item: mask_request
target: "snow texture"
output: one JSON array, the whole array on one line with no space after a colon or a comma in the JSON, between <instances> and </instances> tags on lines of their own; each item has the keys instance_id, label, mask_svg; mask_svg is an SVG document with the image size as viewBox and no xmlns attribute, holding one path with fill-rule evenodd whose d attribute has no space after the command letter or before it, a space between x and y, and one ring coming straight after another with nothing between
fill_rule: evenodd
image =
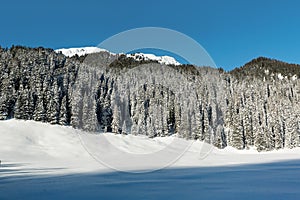
<instances>
[{"instance_id":1,"label":"snow texture","mask_svg":"<svg viewBox=\"0 0 300 200\"><path fill-rule=\"evenodd\" d=\"M123 198L130 199L200 199L234 199L238 198L249 199L296 199L300 194L299 177L300 173L299 148L289 149L260 153L255 150L238 150L228 147L222 150L215 148L205 159L199 159L199 141L194 142L188 151L173 165L161 170L149 173L136 174L116 172L95 161L82 145L77 134L85 135L81 132L77 133L75 129L31 121L9 120L0 122L0 155L2 163L0 169L0 199L119 199ZM172 137L151 139L139 136L122 136L109 133L96 135L100 139L103 135L120 148L125 151L137 153L147 153L158 150L168 144ZM98 147L104 150L110 152L104 147ZM131 162L133 170L135 164Z\"/></svg>"},{"instance_id":2,"label":"snow texture","mask_svg":"<svg viewBox=\"0 0 300 200\"><path fill-rule=\"evenodd\" d=\"M168 56L157 56L153 54L136 53L134 54L128 54L127 57L131 57L139 61L142 60L152 60L157 61L161 64L172 65L180 65L181 63L177 62L175 58Z\"/></svg>"},{"instance_id":3,"label":"snow texture","mask_svg":"<svg viewBox=\"0 0 300 200\"><path fill-rule=\"evenodd\" d=\"M151 60L156 61L161 64L172 65L180 65L181 63L177 62L175 58L168 56L157 56L153 54L136 53L134 54L128 54L125 56L133 58L138 61L145 60ZM55 50L55 52L59 53L60 52L66 56L69 57L75 56L77 54L78 56L82 56L88 54L102 52L108 52L107 50L96 47L79 47L77 48L64 48ZM110 52L110 54L116 55L115 54L115 53Z\"/></svg>"},{"instance_id":4,"label":"snow texture","mask_svg":"<svg viewBox=\"0 0 300 200\"><path fill-rule=\"evenodd\" d=\"M102 52L107 52L107 50L96 47L80 47L78 48L63 48L55 50L55 52L59 53L60 52L66 56L69 57L75 56L77 54L78 56L82 56L88 54Z\"/></svg>"}]
</instances>

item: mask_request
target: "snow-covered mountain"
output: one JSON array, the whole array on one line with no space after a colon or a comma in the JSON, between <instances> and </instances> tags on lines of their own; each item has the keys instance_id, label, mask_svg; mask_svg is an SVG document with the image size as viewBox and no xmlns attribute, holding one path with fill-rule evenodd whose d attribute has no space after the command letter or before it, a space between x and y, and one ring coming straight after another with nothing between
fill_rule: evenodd
<instances>
[{"instance_id":1,"label":"snow-covered mountain","mask_svg":"<svg viewBox=\"0 0 300 200\"><path fill-rule=\"evenodd\" d=\"M229 199L251 193L250 199L297 199L300 194L299 185L300 167L299 152L300 108L299 104L300 92L300 66L264 58L255 59L244 66L228 72L219 69L198 67L187 65L177 66L163 66L158 63L142 61L158 59L145 54L113 56L101 52L96 66L82 64L82 59L77 57L66 57L47 48L32 48L15 46L9 49L0 49L0 199L119 199L126 196L130 199L140 199L144 197L154 199L200 199ZM86 48L63 52L71 56L75 52L83 54L102 51L96 48ZM138 174L113 172L112 168L132 172L151 171L165 166L166 168L152 173ZM164 165L159 161L169 161L174 152L183 152L174 160ZM134 156L135 160L125 159L124 153ZM102 134L91 134L84 131L95 131ZM158 155L153 159L149 159L151 155ZM131 57L142 62L134 61Z\"/></svg>"},{"instance_id":2,"label":"snow-covered mountain","mask_svg":"<svg viewBox=\"0 0 300 200\"><path fill-rule=\"evenodd\" d=\"M75 56L77 54L78 56L82 56L87 54L96 53L104 51L108 51L107 50L96 47L80 47L78 48L63 48L55 50L56 53L60 52L66 56L69 57Z\"/></svg>"},{"instance_id":3,"label":"snow-covered mountain","mask_svg":"<svg viewBox=\"0 0 300 200\"><path fill-rule=\"evenodd\" d=\"M180 65L181 63L177 62L175 58L168 56L157 56L153 54L137 53L133 54L127 54L127 57L130 57L135 59L139 61L144 60L152 60L156 61L161 64L172 65ZM56 52L60 52L66 56L69 57L71 57L77 54L79 56L80 56L93 53L104 52L102 51L108 52L108 50L103 49L96 47L80 47L76 48L64 48L55 50ZM112 54L116 54L111 52L110 52Z\"/></svg>"},{"instance_id":4,"label":"snow-covered mountain","mask_svg":"<svg viewBox=\"0 0 300 200\"><path fill-rule=\"evenodd\" d=\"M297 103L299 99L300 71L299 65L291 64L265 58L257 58L240 68L227 72L220 69L200 67L189 65L175 66L163 66L157 62L145 61L144 55L118 55L112 56L107 52L98 54L94 63L88 65L82 64L82 58L75 57L69 58L45 48L30 48L18 46L9 49L1 49L0 74L0 120L15 119L33 120L71 126L77 129L100 132L109 132L138 135L145 135L151 138L176 135L183 138L206 141L219 148L234 147L240 149L246 149L254 147L259 151L268 151L284 148L294 148L300 146L300 132L299 115L300 107Z\"/></svg>"},{"instance_id":5,"label":"snow-covered mountain","mask_svg":"<svg viewBox=\"0 0 300 200\"><path fill-rule=\"evenodd\" d=\"M127 57L131 57L139 61L144 60L152 60L159 61L157 62L161 64L174 65L180 65L181 63L177 62L175 58L168 56L157 56L153 54L137 53L133 54L127 54Z\"/></svg>"}]
</instances>

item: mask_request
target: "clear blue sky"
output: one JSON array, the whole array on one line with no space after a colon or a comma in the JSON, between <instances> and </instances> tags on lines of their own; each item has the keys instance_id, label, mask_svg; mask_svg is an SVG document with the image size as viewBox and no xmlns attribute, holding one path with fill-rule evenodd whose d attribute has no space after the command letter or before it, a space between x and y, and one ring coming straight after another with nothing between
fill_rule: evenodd
<instances>
[{"instance_id":1,"label":"clear blue sky","mask_svg":"<svg viewBox=\"0 0 300 200\"><path fill-rule=\"evenodd\" d=\"M12 45L41 46L52 48L70 47L96 45L105 39L119 32L134 28L149 26L170 28L184 33L198 41L208 52L214 60L217 66L229 69L240 66L258 56L264 56L295 63L300 63L300 1L294 0L215 0L199 1L184 0L180 1L148 0L128 0L124 1L110 0L103 1L86 0L82 1L56 0L47 1L29 0L27 1L2 1L0 8L1 12L0 43L1 47L8 47Z\"/></svg>"}]
</instances>

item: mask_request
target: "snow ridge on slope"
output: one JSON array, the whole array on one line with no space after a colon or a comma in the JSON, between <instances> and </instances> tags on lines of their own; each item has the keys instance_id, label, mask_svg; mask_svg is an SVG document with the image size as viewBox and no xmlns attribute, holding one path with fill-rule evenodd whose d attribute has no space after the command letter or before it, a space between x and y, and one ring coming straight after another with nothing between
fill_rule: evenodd
<instances>
[{"instance_id":1,"label":"snow ridge on slope","mask_svg":"<svg viewBox=\"0 0 300 200\"><path fill-rule=\"evenodd\" d=\"M180 65L181 63L177 62L175 58L168 56L157 56L153 54L135 53L133 54L127 54L126 53L127 57L135 58L134 59L139 61L142 60L153 60L159 62L160 64L173 65ZM59 53L60 52L66 56L69 57L75 56L77 54L78 56L82 56L88 54L102 52L109 52L107 50L96 47L80 47L78 48L64 48L55 50L55 52ZM110 52L111 54L115 54L111 52Z\"/></svg>"},{"instance_id":2,"label":"snow ridge on slope","mask_svg":"<svg viewBox=\"0 0 300 200\"><path fill-rule=\"evenodd\" d=\"M96 47L82 47L78 48L63 48L55 50L55 52L59 53L60 52L66 56L69 57L75 56L77 54L78 56L82 56L88 54L102 52L104 51L107 52L107 50Z\"/></svg>"},{"instance_id":3,"label":"snow ridge on slope","mask_svg":"<svg viewBox=\"0 0 300 200\"><path fill-rule=\"evenodd\" d=\"M115 152L108 151L107 146L98 144L105 139L104 138L123 152L142 155L151 154L165 148L173 141L174 137L160 137L152 139L143 136L121 135L109 133L99 134L87 134L72 128L32 121L17 120L13 120L0 121L0 150L1 160L5 162L18 163L16 162L41 165L38 167L53 166L66 168L65 173L69 169L77 170L81 171L108 170L108 168L93 159L87 151L87 146L84 148L83 144L88 145L89 150L96 148L97 152L103 152L110 156ZM180 167L221 166L237 164L248 164L297 159L300 159L299 148L275 150L268 152L258 152L254 149L250 150L239 150L229 147L222 149L213 148L211 152L205 157L201 158L201 154L203 154L207 144L203 147L203 142L197 140L193 142L187 151L175 162L170 164L173 167ZM185 145L186 140L178 138L178 145ZM129 163L134 170L138 163ZM119 160L120 163L128 164L128 160ZM160 163L149 163L149 166L158 164Z\"/></svg>"},{"instance_id":4,"label":"snow ridge on slope","mask_svg":"<svg viewBox=\"0 0 300 200\"><path fill-rule=\"evenodd\" d=\"M134 59L139 61L140 60L152 60L157 61L161 64L172 65L180 65L181 63L177 62L175 58L168 56L157 56L153 54L136 53L134 54L127 54L127 57L131 57L134 58Z\"/></svg>"}]
</instances>

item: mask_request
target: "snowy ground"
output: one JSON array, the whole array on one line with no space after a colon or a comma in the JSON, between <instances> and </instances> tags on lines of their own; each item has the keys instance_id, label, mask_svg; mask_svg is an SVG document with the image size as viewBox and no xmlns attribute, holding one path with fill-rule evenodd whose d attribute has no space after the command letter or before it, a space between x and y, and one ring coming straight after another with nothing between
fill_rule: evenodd
<instances>
[{"instance_id":1,"label":"snowy ground","mask_svg":"<svg viewBox=\"0 0 300 200\"><path fill-rule=\"evenodd\" d=\"M240 151L230 148L220 150L206 146L199 142L188 142L184 140L171 138L157 138L152 140L144 137L115 135L109 133L102 135L87 135L68 127L52 126L46 124L30 121L9 120L0 122L0 158L2 162L0 169L0 199L134 199L268 199L298 199L300 194L300 149L284 150L262 153L258 153L254 150ZM176 152L184 152L175 159L169 157ZM131 169L136 172L143 170L150 171L145 173L128 173ZM120 172L106 166L108 165L120 169L127 172ZM141 157L128 158L128 155L137 155ZM142 165L138 163L136 159L141 159ZM158 160L156 155L163 155ZM100 161L112 162L107 164ZM161 162L164 158L167 162ZM154 171L150 169L161 169ZM104 160L109 158L114 160ZM151 156L155 155L152 160Z\"/></svg>"}]
</instances>

